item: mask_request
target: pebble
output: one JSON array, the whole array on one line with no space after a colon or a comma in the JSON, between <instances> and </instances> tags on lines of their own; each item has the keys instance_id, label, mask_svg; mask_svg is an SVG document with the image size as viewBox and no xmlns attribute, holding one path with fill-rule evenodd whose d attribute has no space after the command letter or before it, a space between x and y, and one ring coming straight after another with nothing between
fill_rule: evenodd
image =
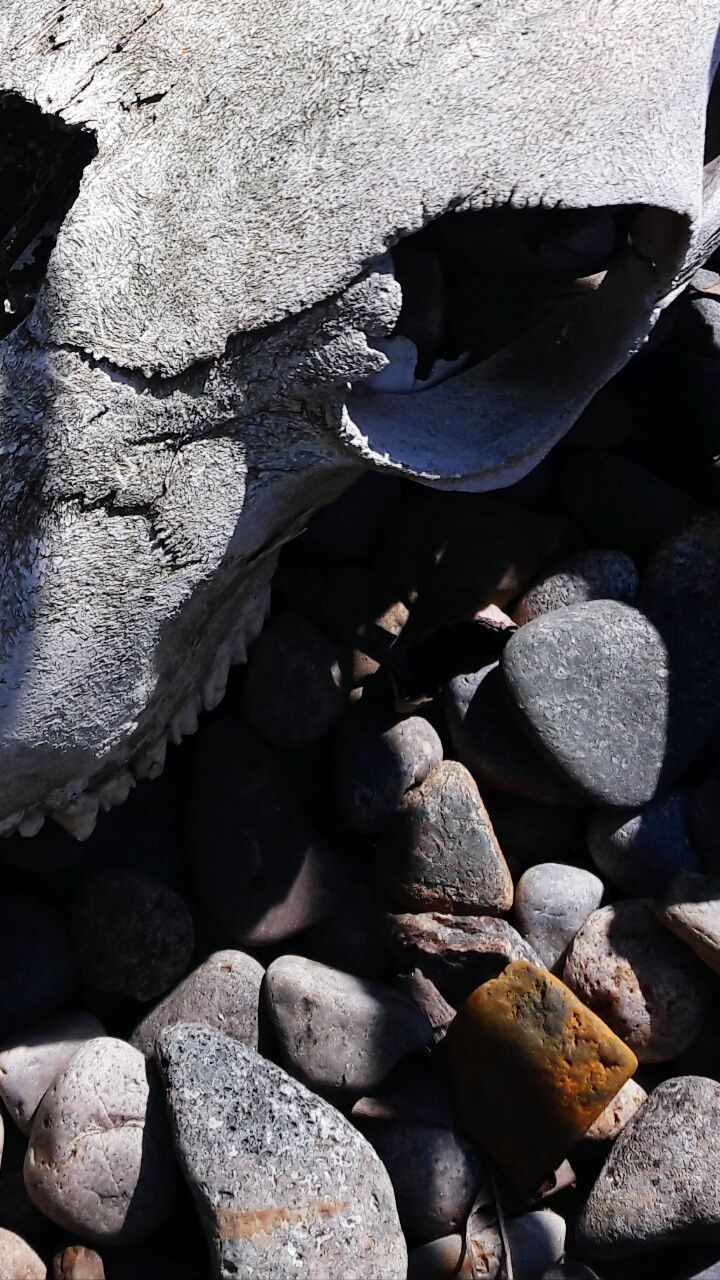
<instances>
[{"instance_id":1,"label":"pebble","mask_svg":"<svg viewBox=\"0 0 720 1280\"><path fill-rule=\"evenodd\" d=\"M69 1064L82 1045L87 1041L104 1035L104 1027L92 1014L84 1012L60 1014L28 1027L0 1046L0 1097L19 1130L25 1135L29 1134L35 1113L47 1090Z\"/></svg>"},{"instance_id":2,"label":"pebble","mask_svg":"<svg viewBox=\"0 0 720 1280\"><path fill-rule=\"evenodd\" d=\"M469 1253L466 1251L464 1235L451 1234L409 1251L407 1280L473 1280Z\"/></svg>"},{"instance_id":3,"label":"pebble","mask_svg":"<svg viewBox=\"0 0 720 1280\"><path fill-rule=\"evenodd\" d=\"M43 900L21 891L4 889L2 898L3 910L3 924L0 933L0 1036L6 1037L21 1027L52 1014L73 998L77 988L77 976L68 934L57 912Z\"/></svg>"},{"instance_id":4,"label":"pebble","mask_svg":"<svg viewBox=\"0 0 720 1280\"><path fill-rule=\"evenodd\" d=\"M72 899L70 910L73 943L83 984L94 990L119 993L141 1001L152 1000L169 989L187 969L194 947L193 919L183 899L165 884L140 872L116 867L91 873L85 878Z\"/></svg>"},{"instance_id":5,"label":"pebble","mask_svg":"<svg viewBox=\"0 0 720 1280\"><path fill-rule=\"evenodd\" d=\"M645 1102L648 1096L645 1090L633 1079L628 1079L605 1109L592 1124L583 1137L583 1142L596 1143L614 1141Z\"/></svg>"},{"instance_id":6,"label":"pebble","mask_svg":"<svg viewBox=\"0 0 720 1280\"><path fill-rule=\"evenodd\" d=\"M389 921L391 943L401 970L408 973L417 967L456 1008L482 983L497 976L512 960L524 960L541 966L542 962L535 951L506 920L485 916L455 916L437 913L408 913L393 915Z\"/></svg>"},{"instance_id":7,"label":"pebble","mask_svg":"<svg viewBox=\"0 0 720 1280\"><path fill-rule=\"evenodd\" d=\"M242 706L246 720L272 745L284 748L306 746L322 739L333 730L340 720L348 703L352 680L352 655L350 649L302 614L288 610L273 616L251 651L246 673Z\"/></svg>"},{"instance_id":8,"label":"pebble","mask_svg":"<svg viewBox=\"0 0 720 1280\"><path fill-rule=\"evenodd\" d=\"M329 1093L344 1092L360 1094L378 1087L401 1058L429 1044L434 1027L414 1001L385 984L352 976L300 956L283 956L274 961L266 972L263 994L284 1065L311 1089Z\"/></svg>"},{"instance_id":9,"label":"pebble","mask_svg":"<svg viewBox=\"0 0 720 1280\"><path fill-rule=\"evenodd\" d=\"M691 835L697 847L701 852L707 869L715 873L720 872L720 768L715 768L691 794L688 807L688 820Z\"/></svg>"},{"instance_id":10,"label":"pebble","mask_svg":"<svg viewBox=\"0 0 720 1280\"><path fill-rule=\"evenodd\" d=\"M444 1041L460 1127L475 1138L519 1191L531 1192L551 1174L637 1068L637 1060L629 1048L556 977L524 960L511 963L499 977L480 986L461 1008Z\"/></svg>"},{"instance_id":11,"label":"pebble","mask_svg":"<svg viewBox=\"0 0 720 1280\"><path fill-rule=\"evenodd\" d=\"M446 686L444 704L453 755L469 769L481 787L487 787L545 805L573 806L578 804L577 795L549 766L515 723L506 700L499 663L492 663L477 670L456 675Z\"/></svg>"},{"instance_id":12,"label":"pebble","mask_svg":"<svg viewBox=\"0 0 720 1280\"><path fill-rule=\"evenodd\" d=\"M378 833L398 809L406 793L423 782L442 761L443 747L437 731L421 715L400 719L361 706L348 715L336 739L334 747L334 795L338 813L352 829L368 835Z\"/></svg>"},{"instance_id":13,"label":"pebble","mask_svg":"<svg viewBox=\"0 0 720 1280\"><path fill-rule=\"evenodd\" d=\"M593 862L600 873L625 894L636 896L651 891L659 894L680 872L699 870L700 864L696 850L688 835L686 798L681 793L674 793L651 801L640 810L596 811L590 820L588 830L588 849Z\"/></svg>"},{"instance_id":14,"label":"pebble","mask_svg":"<svg viewBox=\"0 0 720 1280\"><path fill-rule=\"evenodd\" d=\"M615 1143L581 1213L578 1225L579 1247L592 1258L620 1258L648 1252L666 1243L677 1245L716 1240L720 1235L720 1083L700 1076L685 1076L667 1080L658 1086Z\"/></svg>"},{"instance_id":15,"label":"pebble","mask_svg":"<svg viewBox=\"0 0 720 1280\"><path fill-rule=\"evenodd\" d=\"M565 964L563 979L586 1005L606 1021L644 1063L664 1062L680 1054L698 1035L709 1010L710 992L704 969L694 955L657 922L652 899L640 898L609 905L591 914L574 939Z\"/></svg>"},{"instance_id":16,"label":"pebble","mask_svg":"<svg viewBox=\"0 0 720 1280\"><path fill-rule=\"evenodd\" d=\"M720 973L720 877L686 873L677 877L667 889L662 902L658 903L657 912L659 920L683 942L687 944L704 963L716 973Z\"/></svg>"},{"instance_id":17,"label":"pebble","mask_svg":"<svg viewBox=\"0 0 720 1280\"><path fill-rule=\"evenodd\" d=\"M401 1224L407 1239L413 1244L421 1244L462 1230L482 1182L486 1183L478 1153L471 1143L451 1129L403 1121L361 1121L362 1131L379 1155L389 1174L393 1187Z\"/></svg>"},{"instance_id":18,"label":"pebble","mask_svg":"<svg viewBox=\"0 0 720 1280\"><path fill-rule=\"evenodd\" d=\"M566 1228L565 1219L551 1209L543 1209L508 1219L506 1226L507 1236L514 1274L520 1280L542 1280L547 1268L563 1258L565 1246ZM492 1280L499 1280L507 1274L505 1268L506 1254L501 1234L497 1224L469 1234L469 1252L474 1275Z\"/></svg>"},{"instance_id":19,"label":"pebble","mask_svg":"<svg viewBox=\"0 0 720 1280\"><path fill-rule=\"evenodd\" d=\"M52 1280L105 1280L105 1272L102 1260L95 1251L84 1246L79 1245L66 1248L53 1259Z\"/></svg>"},{"instance_id":20,"label":"pebble","mask_svg":"<svg viewBox=\"0 0 720 1280\"><path fill-rule=\"evenodd\" d=\"M31 1247L20 1237L11 1231L0 1227L0 1280L47 1280L47 1271L43 1262Z\"/></svg>"},{"instance_id":21,"label":"pebble","mask_svg":"<svg viewBox=\"0 0 720 1280\"><path fill-rule=\"evenodd\" d=\"M566 462L560 474L560 488L565 510L594 546L614 548L644 559L661 540L686 518L690 510L690 501L687 495L621 454L597 450L587 453L579 452Z\"/></svg>"},{"instance_id":22,"label":"pebble","mask_svg":"<svg viewBox=\"0 0 720 1280\"><path fill-rule=\"evenodd\" d=\"M668 705L671 693L671 678L665 646L654 626L637 610L618 601L596 601L564 608L542 616L521 628L508 642L502 659L503 680L516 712L528 734L564 777L590 801L611 806L636 807L652 800L664 772Z\"/></svg>"},{"instance_id":23,"label":"pebble","mask_svg":"<svg viewBox=\"0 0 720 1280\"><path fill-rule=\"evenodd\" d=\"M687 1259L680 1272L673 1276L673 1280L720 1280L720 1258L716 1245L710 1252L704 1250L701 1257L695 1254L692 1258Z\"/></svg>"},{"instance_id":24,"label":"pebble","mask_svg":"<svg viewBox=\"0 0 720 1280\"><path fill-rule=\"evenodd\" d=\"M544 614L568 605L586 603L593 600L611 599L631 603L636 596L639 584L638 572L632 560L625 554L610 550L591 550L577 553L558 564L532 585L515 606L512 613L513 620L520 626Z\"/></svg>"},{"instance_id":25,"label":"pebble","mask_svg":"<svg viewBox=\"0 0 720 1280\"><path fill-rule=\"evenodd\" d=\"M158 1054L178 1157L207 1233L216 1275L279 1280L325 1280L331 1276L351 1276L356 1280L406 1280L407 1254L388 1174L370 1145L342 1115L275 1065L209 1027L181 1025L165 1030L159 1038Z\"/></svg>"},{"instance_id":26,"label":"pebble","mask_svg":"<svg viewBox=\"0 0 720 1280\"><path fill-rule=\"evenodd\" d=\"M589 914L599 907L604 893L603 881L590 872L578 867L557 863L545 863L534 866L523 873L517 885L515 899L515 916L519 932L534 949L548 968L553 969Z\"/></svg>"},{"instance_id":27,"label":"pebble","mask_svg":"<svg viewBox=\"0 0 720 1280\"><path fill-rule=\"evenodd\" d=\"M203 725L196 741L195 769L188 801L188 836L197 895L208 914L239 946L259 946L280 942L328 917L335 910L345 890L347 880L340 860L323 836L313 830L287 787L283 787L262 741L238 721L219 716Z\"/></svg>"},{"instance_id":28,"label":"pebble","mask_svg":"<svg viewBox=\"0 0 720 1280\"><path fill-rule=\"evenodd\" d=\"M195 969L140 1022L130 1038L130 1043L147 1056L153 1056L156 1037L162 1029L180 1023L201 1023L216 1029L254 1049L258 1048L258 1014L260 990L265 970L257 960L241 951L228 949L214 953Z\"/></svg>"},{"instance_id":29,"label":"pebble","mask_svg":"<svg viewBox=\"0 0 720 1280\"><path fill-rule=\"evenodd\" d=\"M378 881L389 897L407 911L438 911L453 914L500 914L510 910L513 900L513 882L476 783L467 769L456 761L446 761L439 765L419 786L408 792L397 815L388 824L381 839L376 865Z\"/></svg>"},{"instance_id":30,"label":"pebble","mask_svg":"<svg viewBox=\"0 0 720 1280\"><path fill-rule=\"evenodd\" d=\"M120 1039L104 1037L86 1042L46 1093L34 1119L25 1162L25 1184L36 1207L57 1225L94 1243L129 1244L158 1230L169 1215L175 1195L175 1175L160 1089L148 1073L144 1056Z\"/></svg>"}]
</instances>

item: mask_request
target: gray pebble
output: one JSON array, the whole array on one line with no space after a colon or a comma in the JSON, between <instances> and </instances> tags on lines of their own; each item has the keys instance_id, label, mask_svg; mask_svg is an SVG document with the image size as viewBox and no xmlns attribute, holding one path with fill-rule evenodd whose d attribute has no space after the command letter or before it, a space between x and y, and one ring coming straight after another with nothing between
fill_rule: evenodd
<instances>
[{"instance_id":1,"label":"gray pebble","mask_svg":"<svg viewBox=\"0 0 720 1280\"><path fill-rule=\"evenodd\" d=\"M168 1217L175 1197L175 1171L159 1086L149 1077L145 1058L126 1042L107 1036L86 1042L46 1093L35 1116L25 1162L25 1184L36 1207L61 1228L97 1243L128 1244L156 1232Z\"/></svg>"},{"instance_id":2,"label":"gray pebble","mask_svg":"<svg viewBox=\"0 0 720 1280\"><path fill-rule=\"evenodd\" d=\"M215 1274L222 1280L298 1280L323 1280L341 1276L351 1280L406 1280L407 1254L388 1174L371 1146L342 1115L280 1069L238 1043L209 1028L181 1025L163 1031L158 1041L158 1060L166 1085L168 1106L178 1156L209 1240Z\"/></svg>"},{"instance_id":3,"label":"gray pebble","mask_svg":"<svg viewBox=\"0 0 720 1280\"><path fill-rule=\"evenodd\" d=\"M360 706L348 716L336 740L334 755L334 792L338 813L353 829L365 834L377 834L397 810L406 792L424 781L443 759L443 747L436 730L421 716L413 716L398 720Z\"/></svg>"},{"instance_id":4,"label":"gray pebble","mask_svg":"<svg viewBox=\"0 0 720 1280\"><path fill-rule=\"evenodd\" d=\"M302 614L289 610L273 616L252 650L246 671L243 699L243 713L248 722L272 745L283 748L305 746L323 739L338 724L348 703L352 680L352 651Z\"/></svg>"},{"instance_id":5,"label":"gray pebble","mask_svg":"<svg viewBox=\"0 0 720 1280\"><path fill-rule=\"evenodd\" d=\"M181 1022L200 1023L215 1028L254 1049L258 1047L258 1011L260 990L264 974L262 964L244 952L229 949L214 953L195 969L138 1024L130 1039L132 1045L148 1056L153 1055L155 1039L162 1029Z\"/></svg>"},{"instance_id":6,"label":"gray pebble","mask_svg":"<svg viewBox=\"0 0 720 1280\"><path fill-rule=\"evenodd\" d=\"M394 1190L401 1224L406 1237L415 1244L427 1243L437 1237L462 1230L481 1183L486 1181L476 1149L452 1129L403 1121L361 1121L361 1128L387 1168Z\"/></svg>"},{"instance_id":7,"label":"gray pebble","mask_svg":"<svg viewBox=\"0 0 720 1280\"><path fill-rule=\"evenodd\" d=\"M588 848L593 862L602 875L626 894L633 896L649 893L660 893L680 872L700 870L698 855L688 835L685 797L679 794L672 794L651 801L641 809L598 810L591 817L588 828Z\"/></svg>"},{"instance_id":8,"label":"gray pebble","mask_svg":"<svg viewBox=\"0 0 720 1280\"><path fill-rule=\"evenodd\" d=\"M543 614L568 605L586 603L593 600L610 599L631 603L637 594L639 579L637 568L630 557L621 552L610 550L590 550L577 553L561 562L535 582L514 607L512 615L515 622L520 626Z\"/></svg>"},{"instance_id":9,"label":"gray pebble","mask_svg":"<svg viewBox=\"0 0 720 1280\"><path fill-rule=\"evenodd\" d=\"M475 781L464 766L455 761L444 761L421 784L408 793L397 816L386 827L381 840L376 865L378 880L385 892L405 910L427 911L432 910L456 914L498 914L510 910L513 899L512 879Z\"/></svg>"},{"instance_id":10,"label":"gray pebble","mask_svg":"<svg viewBox=\"0 0 720 1280\"><path fill-rule=\"evenodd\" d=\"M104 1027L91 1013L75 1012L55 1016L33 1025L0 1045L0 1097L22 1134L29 1134L35 1112L48 1088L67 1066L84 1043L104 1035Z\"/></svg>"},{"instance_id":11,"label":"gray pebble","mask_svg":"<svg viewBox=\"0 0 720 1280\"><path fill-rule=\"evenodd\" d=\"M556 863L543 863L528 869L521 877L517 885L515 901L515 915L519 932L535 950L547 967L552 969L589 915L600 906L605 886L597 876L579 867Z\"/></svg>"},{"instance_id":12,"label":"gray pebble","mask_svg":"<svg viewBox=\"0 0 720 1280\"><path fill-rule=\"evenodd\" d=\"M698 1035L709 1010L710 990L705 971L694 955L656 921L652 899L633 899L592 912L576 936L569 950L562 977L569 987L628 1044L642 1063L663 1062L680 1054Z\"/></svg>"},{"instance_id":13,"label":"gray pebble","mask_svg":"<svg viewBox=\"0 0 720 1280\"><path fill-rule=\"evenodd\" d=\"M503 654L502 669L506 688L526 732L567 781L596 803L627 807L643 805L653 798L664 768L667 742L667 708L670 695L670 674L665 644L656 629L638 610L617 601L596 601L560 609L535 619L512 636Z\"/></svg>"},{"instance_id":14,"label":"gray pebble","mask_svg":"<svg viewBox=\"0 0 720 1280\"><path fill-rule=\"evenodd\" d=\"M512 960L524 960L544 968L543 963L535 951L506 920L485 916L456 916L429 912L414 914L407 913L392 916L389 922L390 940L401 971L409 972L417 968L432 981L444 997L456 1008L482 983L498 975Z\"/></svg>"},{"instance_id":15,"label":"gray pebble","mask_svg":"<svg viewBox=\"0 0 720 1280\"><path fill-rule=\"evenodd\" d=\"M514 1273L523 1280L541 1280L545 1271L564 1256L566 1225L562 1217L551 1209L536 1210L507 1220L506 1227ZM469 1232L469 1246L474 1274L490 1280L499 1280L505 1273L505 1251L499 1228L495 1225L478 1232Z\"/></svg>"},{"instance_id":16,"label":"gray pebble","mask_svg":"<svg viewBox=\"0 0 720 1280\"><path fill-rule=\"evenodd\" d=\"M657 909L658 917L663 924L692 949L705 964L716 973L720 973L720 877L685 873L671 883Z\"/></svg>"},{"instance_id":17,"label":"gray pebble","mask_svg":"<svg viewBox=\"0 0 720 1280\"><path fill-rule=\"evenodd\" d=\"M385 984L349 975L300 956L282 956L269 965L264 984L264 995L284 1064L309 1087L320 1091L361 1093L377 1088L401 1058L431 1042L434 1027L414 1001Z\"/></svg>"},{"instance_id":18,"label":"gray pebble","mask_svg":"<svg viewBox=\"0 0 720 1280\"><path fill-rule=\"evenodd\" d=\"M700 1076L681 1076L660 1084L616 1141L593 1188L578 1223L578 1240L582 1250L591 1257L606 1258L624 1257L649 1252L665 1244L680 1244L720 1238L720 1083Z\"/></svg>"},{"instance_id":19,"label":"gray pebble","mask_svg":"<svg viewBox=\"0 0 720 1280\"><path fill-rule=\"evenodd\" d=\"M465 1247L464 1237L458 1233L436 1239L429 1243L414 1249L409 1254L407 1280L473 1280L470 1259Z\"/></svg>"}]
</instances>

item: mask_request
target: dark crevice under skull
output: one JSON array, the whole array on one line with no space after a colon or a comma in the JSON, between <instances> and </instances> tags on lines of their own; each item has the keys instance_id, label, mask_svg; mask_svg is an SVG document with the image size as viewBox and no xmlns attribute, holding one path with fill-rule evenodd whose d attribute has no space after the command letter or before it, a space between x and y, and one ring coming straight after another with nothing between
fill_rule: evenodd
<instances>
[{"instance_id":1,"label":"dark crevice under skull","mask_svg":"<svg viewBox=\"0 0 720 1280\"><path fill-rule=\"evenodd\" d=\"M241 661L263 622L277 549L369 465L448 489L484 490L505 486L529 471L570 427L588 401L645 340L660 310L716 244L720 207L713 157L704 157L705 117L718 23L715 3L548 0L390 0L384 6L304 0L281 12L267 0L34 0L5 0L0 17L0 85L6 110L31 112L32 165L5 129L7 163L21 161L25 213L47 176L56 225L28 217L21 257L3 262L8 300L0 360L2 590L0 596L0 830L32 833L49 813L80 837L90 832L99 808L122 801L136 778L161 770L165 746L193 730L200 710L221 698L230 662ZM583 225L611 227L606 249L579 283L573 273L550 297L505 271L506 323L495 343L479 325L469 354L445 350L417 332L406 256L446 237L489 237L493 262L524 217L533 228L555 207ZM422 382L434 362L464 357L414 396L391 380L409 361ZM44 279L31 278L56 233ZM500 310L498 279L482 304Z\"/></svg>"}]
</instances>

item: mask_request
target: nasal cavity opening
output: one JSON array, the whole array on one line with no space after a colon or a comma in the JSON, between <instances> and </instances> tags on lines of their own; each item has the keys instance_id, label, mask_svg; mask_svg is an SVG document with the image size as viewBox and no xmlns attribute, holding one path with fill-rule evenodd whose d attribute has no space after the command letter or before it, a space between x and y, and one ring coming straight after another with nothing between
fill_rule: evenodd
<instances>
[{"instance_id":1,"label":"nasal cavity opening","mask_svg":"<svg viewBox=\"0 0 720 1280\"><path fill-rule=\"evenodd\" d=\"M86 130L68 125L57 116L46 113L14 92L0 92L0 299L0 339L5 337L30 314L35 304L60 227L77 197L84 170L97 153L95 136Z\"/></svg>"}]
</instances>

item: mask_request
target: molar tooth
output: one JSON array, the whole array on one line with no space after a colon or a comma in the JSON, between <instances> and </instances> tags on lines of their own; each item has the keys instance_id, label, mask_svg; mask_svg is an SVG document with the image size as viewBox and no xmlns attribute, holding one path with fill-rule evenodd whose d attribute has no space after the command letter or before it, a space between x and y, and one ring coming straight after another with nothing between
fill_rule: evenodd
<instances>
[{"instance_id":1,"label":"molar tooth","mask_svg":"<svg viewBox=\"0 0 720 1280\"><path fill-rule=\"evenodd\" d=\"M213 669L203 685L202 692L202 699L204 708L209 711L217 707L225 695L231 658L231 648L229 642L224 642L218 651Z\"/></svg>"},{"instance_id":2,"label":"molar tooth","mask_svg":"<svg viewBox=\"0 0 720 1280\"><path fill-rule=\"evenodd\" d=\"M18 830L21 836L26 837L32 837L38 834L44 823L46 815L38 809L28 809L25 814L22 820L18 825Z\"/></svg>"},{"instance_id":3,"label":"molar tooth","mask_svg":"<svg viewBox=\"0 0 720 1280\"><path fill-rule=\"evenodd\" d=\"M137 753L130 763L136 778L140 779L147 778L153 779L159 777L163 771L166 757L167 739L163 736Z\"/></svg>"},{"instance_id":4,"label":"molar tooth","mask_svg":"<svg viewBox=\"0 0 720 1280\"><path fill-rule=\"evenodd\" d=\"M25 817L25 810L18 810L9 815L0 822L0 837L5 837L13 834L19 827Z\"/></svg>"},{"instance_id":5,"label":"molar tooth","mask_svg":"<svg viewBox=\"0 0 720 1280\"><path fill-rule=\"evenodd\" d=\"M103 811L122 804L126 801L135 784L135 780L129 771L124 769L111 778L102 783L96 791Z\"/></svg>"},{"instance_id":6,"label":"molar tooth","mask_svg":"<svg viewBox=\"0 0 720 1280\"><path fill-rule=\"evenodd\" d=\"M96 824L99 807L98 797L91 793L85 793L63 809L57 809L50 811L50 816L70 834L80 841L87 839L92 833Z\"/></svg>"},{"instance_id":7,"label":"molar tooth","mask_svg":"<svg viewBox=\"0 0 720 1280\"><path fill-rule=\"evenodd\" d=\"M179 745L184 737L191 735L198 729L198 714L202 704L197 697L189 700L172 719L168 727L168 734L170 742L174 745Z\"/></svg>"}]
</instances>

